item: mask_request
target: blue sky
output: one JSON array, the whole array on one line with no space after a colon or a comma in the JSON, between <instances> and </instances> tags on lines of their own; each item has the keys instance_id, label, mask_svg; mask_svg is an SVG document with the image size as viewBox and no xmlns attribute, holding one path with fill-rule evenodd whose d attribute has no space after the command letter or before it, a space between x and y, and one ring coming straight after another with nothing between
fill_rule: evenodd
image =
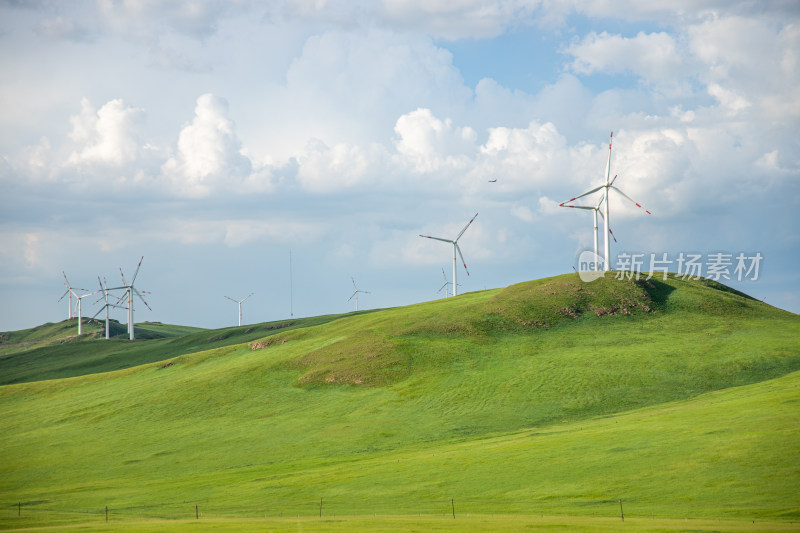
<instances>
[{"instance_id":1,"label":"blue sky","mask_svg":"<svg viewBox=\"0 0 800 533\"><path fill-rule=\"evenodd\" d=\"M0 187L0 330L18 329L67 318L62 270L75 286L95 290L98 275L114 283L145 257L136 285L144 290L152 311L138 304L135 318L216 328L237 323L235 299L256 292L244 305L244 323L349 311L353 276L368 294L359 299L361 309L402 305L438 298L443 268L451 278L451 251L446 244L417 237L421 233L445 237L458 231L476 212L480 214L460 242L471 275L459 270L460 291L475 291L572 271L580 251L592 248L591 213L557 206L602 182L610 131L614 131L612 170L620 189L653 212L649 216L619 198L612 199L612 264L619 253L733 255L729 284L781 308L800 312L798 206L800 202L800 11L795 2L687 2L475 0L350 2L285 0L265 6L257 2L99 0L95 2L5 2L0 5ZM762 256L758 279L737 280L733 272L738 253ZM289 280L289 252L293 258L292 287Z\"/></svg>"}]
</instances>

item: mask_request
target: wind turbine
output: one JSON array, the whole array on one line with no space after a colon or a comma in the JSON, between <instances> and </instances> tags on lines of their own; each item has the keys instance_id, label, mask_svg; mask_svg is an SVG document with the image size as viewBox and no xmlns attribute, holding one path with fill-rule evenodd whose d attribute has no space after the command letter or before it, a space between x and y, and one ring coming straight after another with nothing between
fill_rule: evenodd
<instances>
[{"instance_id":1,"label":"wind turbine","mask_svg":"<svg viewBox=\"0 0 800 533\"><path fill-rule=\"evenodd\" d=\"M82 299L95 294L100 291L95 291L90 293L79 296L76 295L77 301L78 326L78 335L82 335Z\"/></svg>"},{"instance_id":2,"label":"wind turbine","mask_svg":"<svg viewBox=\"0 0 800 533\"><path fill-rule=\"evenodd\" d=\"M68 280L64 271L61 272L65 280L65 285L67 286L67 290L65 292L58 301L59 303L65 296L69 296L68 303L68 320L73 317L72 298L73 294L78 299L78 295L75 291L75 289L82 291L86 291L86 289L77 288L71 286Z\"/></svg>"},{"instance_id":3,"label":"wind turbine","mask_svg":"<svg viewBox=\"0 0 800 533\"><path fill-rule=\"evenodd\" d=\"M133 295L136 294L142 302L146 305L149 310L152 310L144 299L140 291L134 287L134 283L140 269L144 257L142 256L132 278L130 283L127 283L121 268L120 269L123 285L119 287L115 287L107 290L116 290L123 289L126 291L122 298L127 298L128 320L128 324L129 340L135 340L134 314L134 300Z\"/></svg>"},{"instance_id":4,"label":"wind turbine","mask_svg":"<svg viewBox=\"0 0 800 533\"><path fill-rule=\"evenodd\" d=\"M452 284L447 278L444 269L442 268L443 277L445 281L445 282L440 288L437 292L437 294L442 292L443 289L445 292L445 298L450 296L448 289L451 284L452 286Z\"/></svg>"},{"instance_id":5,"label":"wind turbine","mask_svg":"<svg viewBox=\"0 0 800 533\"><path fill-rule=\"evenodd\" d=\"M478 215L477 212L464 227L455 239L451 240L427 235L419 235L423 237L453 244L453 256L454 254L453 263L453 280L452 284L453 288L453 296L457 295L457 274L456 253L460 258L468 276L469 274L468 270L459 246L457 245L458 241L467 229Z\"/></svg>"},{"instance_id":6,"label":"wind turbine","mask_svg":"<svg viewBox=\"0 0 800 533\"><path fill-rule=\"evenodd\" d=\"M602 194L598 202L595 206L571 205L567 205L561 204L562 207L565 207L589 210L593 212L593 228L594 254L595 260L600 257L598 254L598 222L597 217L605 218L601 210L601 207L605 200L605 195ZM614 242L617 242L612 230L609 227L609 232L614 240ZM595 261L594 270L598 270L598 266Z\"/></svg>"},{"instance_id":7,"label":"wind turbine","mask_svg":"<svg viewBox=\"0 0 800 533\"><path fill-rule=\"evenodd\" d=\"M610 229L610 220L609 207L610 201L609 191L612 189L648 214L652 214L650 212L613 185L618 176L616 174L612 180L610 177L610 166L613 137L613 132L611 132L609 145L609 149L605 171L605 183L571 199L559 205L563 207L577 207L579 206L565 205L577 199L594 193L604 188L603 196L598 204L598 208L603 202L605 205L605 210L604 223L605 227L604 252L604 271L610 270L610 242L609 235L613 236ZM595 227L597 225L595 220Z\"/></svg>"},{"instance_id":8,"label":"wind turbine","mask_svg":"<svg viewBox=\"0 0 800 533\"><path fill-rule=\"evenodd\" d=\"M101 307L93 317L93 319L101 312L105 309L106 313L105 322L105 339L110 339L109 326L109 308L113 307L121 309L126 309L126 308L109 302L108 294L110 289L107 288L107 283L105 279L101 282L98 275L98 280L101 290L96 292L102 292L103 296L94 303L96 303L105 298L105 305Z\"/></svg>"},{"instance_id":9,"label":"wind turbine","mask_svg":"<svg viewBox=\"0 0 800 533\"><path fill-rule=\"evenodd\" d=\"M355 279L351 277L355 291L348 300L349 301L355 298L356 307L356 311L360 310L359 309L358 304L358 295L359 293L370 294L370 292L361 290L358 289L354 280Z\"/></svg>"},{"instance_id":10,"label":"wind turbine","mask_svg":"<svg viewBox=\"0 0 800 533\"><path fill-rule=\"evenodd\" d=\"M241 326L242 320L242 303L255 293L250 293L248 296L241 300L236 300L227 296L223 296L226 298L232 301L237 303L238 307L238 326Z\"/></svg>"}]
</instances>

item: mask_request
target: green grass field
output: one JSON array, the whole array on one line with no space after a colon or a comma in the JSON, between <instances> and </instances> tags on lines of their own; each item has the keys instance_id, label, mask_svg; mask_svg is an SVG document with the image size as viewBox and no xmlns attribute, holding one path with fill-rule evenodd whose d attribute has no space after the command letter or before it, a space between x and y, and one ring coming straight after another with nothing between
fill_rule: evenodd
<instances>
[{"instance_id":1,"label":"green grass field","mask_svg":"<svg viewBox=\"0 0 800 533\"><path fill-rule=\"evenodd\" d=\"M280 517L315 517L322 499L323 517L381 515L411 521L409 527L350 522L350 530L436 530L425 524L456 509L457 518L507 516L499 529L520 531L556 523L575 531L611 531L613 522L575 522L618 518L621 498L631 531L674 531L671 519L689 519L694 530L734 530L745 522L726 522L732 529L702 529L698 520L773 521L778 529L800 517L800 319L712 282L672 279L643 283L606 279L584 285L574 274L417 305L345 317L322 317L289 327L244 333L244 327L132 343L88 339L71 345L41 346L35 364L25 369L25 351L0 358L0 375L12 372L21 383L0 386L0 409L4 431L0 447L0 528L97 521L107 505L118 524L140 520L191 519L197 506L203 520L275 517L257 528L298 531L298 522L280 522ZM108 373L108 342L136 364ZM336 523L307 522L300 525L310 531L338 531ZM173 520L162 525L171 530L194 526ZM73 377L48 379L68 366ZM470 522L471 531L498 529ZM226 528L230 521L220 520L207 528ZM70 357L85 361L82 366L69 366ZM524 522L537 517L552 522Z\"/></svg>"}]
</instances>

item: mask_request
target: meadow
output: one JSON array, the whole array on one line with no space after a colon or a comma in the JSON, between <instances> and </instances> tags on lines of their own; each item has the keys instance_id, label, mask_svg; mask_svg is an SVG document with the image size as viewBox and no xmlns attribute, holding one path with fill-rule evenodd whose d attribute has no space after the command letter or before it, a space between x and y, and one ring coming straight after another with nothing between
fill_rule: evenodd
<instances>
[{"instance_id":1,"label":"meadow","mask_svg":"<svg viewBox=\"0 0 800 533\"><path fill-rule=\"evenodd\" d=\"M208 530L225 529L230 520L260 519L258 529L337 531L333 516L348 516L349 530L431 530L441 517L471 518L469 530L492 530L493 515L504 516L501 529L522 531L558 524L573 531L610 531L623 506L630 531L730 530L755 522L779 530L800 517L800 319L710 281L605 279L585 285L574 274L412 306L349 316L319 318L292 328L244 327L115 345L148 359L146 363L106 372L102 338L39 347L38 368L28 368L25 382L0 386L0 405L4 434L0 448L0 527L13 528L90 522L89 531L102 530L106 506L119 529L140 520L169 520L157 526L179 531L197 516ZM46 380L48 372L64 370L68 343L88 362L78 376ZM0 357L0 371L22 368L23 351ZM47 368L47 350L54 350L53 369ZM162 348L183 338L184 348Z\"/></svg>"}]
</instances>

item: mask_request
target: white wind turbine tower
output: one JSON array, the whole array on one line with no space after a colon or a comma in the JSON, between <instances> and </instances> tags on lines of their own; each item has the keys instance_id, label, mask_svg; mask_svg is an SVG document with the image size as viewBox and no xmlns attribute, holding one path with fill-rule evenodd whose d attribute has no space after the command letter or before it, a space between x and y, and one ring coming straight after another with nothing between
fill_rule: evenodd
<instances>
[{"instance_id":1,"label":"white wind turbine tower","mask_svg":"<svg viewBox=\"0 0 800 533\"><path fill-rule=\"evenodd\" d=\"M120 271L123 281L123 285L119 287L115 287L107 290L116 290L123 289L127 292L123 296L123 298L127 298L128 308L128 324L129 340L135 340L134 313L134 300L133 295L136 294L142 302L146 305L149 310L152 310L144 299L140 291L139 291L134 287L134 283L137 276L143 260L143 256L142 256L130 283L127 283L121 268Z\"/></svg>"},{"instance_id":2,"label":"white wind turbine tower","mask_svg":"<svg viewBox=\"0 0 800 533\"><path fill-rule=\"evenodd\" d=\"M250 293L248 296L241 300L236 300L230 297L227 296L223 296L226 298L238 304L238 326L242 326L242 303L254 294L255 293Z\"/></svg>"},{"instance_id":3,"label":"white wind turbine tower","mask_svg":"<svg viewBox=\"0 0 800 533\"><path fill-rule=\"evenodd\" d=\"M609 150L605 170L605 183L571 199L559 205L563 207L576 207L578 206L564 205L577 199L594 193L604 188L603 196L601 200L598 204L598 209L601 204L605 203L605 210L604 223L605 227L604 266L603 270L607 271L610 270L610 242L609 235L613 236L610 229L610 219L609 208L610 200L609 191L612 189L648 214L652 214L651 213L612 184L617 178L617 176L610 180L610 165L613 135L611 131L609 146Z\"/></svg>"},{"instance_id":4,"label":"white wind turbine tower","mask_svg":"<svg viewBox=\"0 0 800 533\"><path fill-rule=\"evenodd\" d=\"M90 293L79 296L76 296L77 300L77 306L78 328L78 335L82 335L82 299L95 294L100 291L95 291Z\"/></svg>"},{"instance_id":5,"label":"white wind turbine tower","mask_svg":"<svg viewBox=\"0 0 800 533\"><path fill-rule=\"evenodd\" d=\"M446 298L450 296L449 290L449 286L453 284L447 278L444 269L442 268L443 277L445 281L445 282L440 288L437 292L437 294L442 292L443 289L445 292L445 298Z\"/></svg>"},{"instance_id":6,"label":"white wind turbine tower","mask_svg":"<svg viewBox=\"0 0 800 533\"><path fill-rule=\"evenodd\" d=\"M65 280L65 285L67 286L67 290L65 292L58 301L60 302L65 296L69 296L68 303L68 319L72 319L73 315L72 298L73 294L78 299L78 295L75 291L75 289L83 291L86 291L86 289L77 288L71 286L63 270L62 274Z\"/></svg>"},{"instance_id":7,"label":"white wind turbine tower","mask_svg":"<svg viewBox=\"0 0 800 533\"><path fill-rule=\"evenodd\" d=\"M459 246L457 245L458 241L467 229L478 215L477 212L464 227L455 239L451 240L427 235L419 235L423 237L453 244L453 280L452 284L453 290L453 296L457 296L457 272L456 253L460 258L468 276L469 274L468 270Z\"/></svg>"},{"instance_id":8,"label":"white wind turbine tower","mask_svg":"<svg viewBox=\"0 0 800 533\"><path fill-rule=\"evenodd\" d=\"M593 212L593 237L595 258L599 258L598 251L598 222L597 217L605 218L601 210L601 207L605 200L605 196L602 194L598 202L595 206L567 205L561 204L562 207L576 208L578 209L589 210ZM617 242L612 230L609 227L609 232L615 242ZM595 271L599 268L597 264L595 264Z\"/></svg>"},{"instance_id":9,"label":"white wind turbine tower","mask_svg":"<svg viewBox=\"0 0 800 533\"><path fill-rule=\"evenodd\" d=\"M359 293L370 294L370 292L366 291L360 290L357 288L355 280L351 276L351 278L355 291L348 300L349 301L355 298L356 310L357 311L359 310L358 301L358 295Z\"/></svg>"},{"instance_id":10,"label":"white wind turbine tower","mask_svg":"<svg viewBox=\"0 0 800 533\"><path fill-rule=\"evenodd\" d=\"M109 326L109 308L113 307L121 309L126 309L126 308L109 302L109 296L108 298L109 290L107 287L107 283L105 279L101 282L98 276L98 280L100 287L100 291L96 291L104 294L96 303L105 298L105 305L101 307L99 311L91 318L95 318L98 314L104 310L106 311L105 324L105 339L110 339Z\"/></svg>"}]
</instances>

